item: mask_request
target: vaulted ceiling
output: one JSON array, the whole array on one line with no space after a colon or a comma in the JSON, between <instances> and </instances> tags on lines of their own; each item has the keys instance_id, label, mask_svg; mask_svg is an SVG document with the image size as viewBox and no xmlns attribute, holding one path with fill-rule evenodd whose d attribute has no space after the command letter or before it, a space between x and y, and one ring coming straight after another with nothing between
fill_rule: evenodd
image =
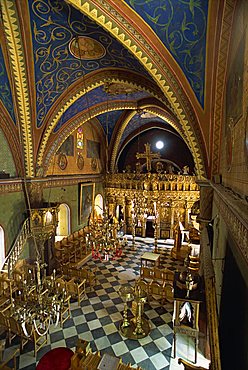
<instances>
[{"instance_id":1,"label":"vaulted ceiling","mask_svg":"<svg viewBox=\"0 0 248 370\"><path fill-rule=\"evenodd\" d=\"M114 171L118 155L137 132L137 124L142 132L142 125L156 122L163 126L170 125L182 138L192 154L197 175L208 177L218 171L219 151L226 63L226 55L235 1L213 0L168 0L164 1L126 0L64 0L1 0L1 7L0 88L0 109L1 127L9 143L19 175L25 171L27 176L34 177L42 166L45 174L49 162L65 139L83 123L95 118L108 137L109 145L109 168ZM144 122L138 119L141 111L151 113L157 117ZM19 154L20 143L24 149L24 168Z\"/></svg>"}]
</instances>

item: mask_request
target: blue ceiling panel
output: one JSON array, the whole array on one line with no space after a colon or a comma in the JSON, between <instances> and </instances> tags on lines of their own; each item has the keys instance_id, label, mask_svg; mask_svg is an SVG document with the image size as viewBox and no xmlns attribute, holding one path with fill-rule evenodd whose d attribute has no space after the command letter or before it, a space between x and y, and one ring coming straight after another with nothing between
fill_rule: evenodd
<instances>
[{"instance_id":1,"label":"blue ceiling panel","mask_svg":"<svg viewBox=\"0 0 248 370\"><path fill-rule=\"evenodd\" d=\"M167 48L180 66L187 78L200 104L204 107L205 66L206 52L206 36L208 12L208 0L125 0L144 20L153 30L162 42Z\"/></svg>"},{"instance_id":2,"label":"blue ceiling panel","mask_svg":"<svg viewBox=\"0 0 248 370\"><path fill-rule=\"evenodd\" d=\"M1 46L0 49L0 82L1 80L0 87L0 98L3 104L10 115L14 123L16 123L15 118L15 116L13 108L13 104L12 95L9 82L2 51Z\"/></svg>"},{"instance_id":3,"label":"blue ceiling panel","mask_svg":"<svg viewBox=\"0 0 248 370\"><path fill-rule=\"evenodd\" d=\"M95 89L88 92L87 95L81 97L67 109L60 119L54 130L54 132L58 131L63 125L65 123L71 118L80 112L86 110L89 106L93 106L102 102L117 100L121 101L134 100L141 99L150 96L149 94L143 91L138 92L130 94L110 95L106 93L102 87L99 87Z\"/></svg>"},{"instance_id":4,"label":"blue ceiling panel","mask_svg":"<svg viewBox=\"0 0 248 370\"><path fill-rule=\"evenodd\" d=\"M107 112L103 114L102 114L97 117L103 128L105 132L108 136L108 142L110 142L114 127L123 112L123 110L117 110L115 111Z\"/></svg>"},{"instance_id":5,"label":"blue ceiling panel","mask_svg":"<svg viewBox=\"0 0 248 370\"><path fill-rule=\"evenodd\" d=\"M61 94L64 91L84 74L100 69L111 67L124 68L142 73L151 78L143 67L132 54L98 25L80 12L63 1L51 0L29 0L32 33L33 49L33 56L35 64L35 72L37 103L37 127L41 127L44 119L48 111ZM71 53L69 43L76 36L82 36L90 38L101 47L104 52L99 58L83 59L83 57L77 58Z\"/></svg>"},{"instance_id":6,"label":"blue ceiling panel","mask_svg":"<svg viewBox=\"0 0 248 370\"><path fill-rule=\"evenodd\" d=\"M129 122L125 129L121 138L121 139L119 147L121 146L124 141L132 132L137 130L139 128L152 121L153 123L153 124L157 122L158 123L162 123L166 124L165 120L159 117L147 118L142 118L141 119L140 114L136 114ZM141 128L140 133L142 130Z\"/></svg>"}]
</instances>

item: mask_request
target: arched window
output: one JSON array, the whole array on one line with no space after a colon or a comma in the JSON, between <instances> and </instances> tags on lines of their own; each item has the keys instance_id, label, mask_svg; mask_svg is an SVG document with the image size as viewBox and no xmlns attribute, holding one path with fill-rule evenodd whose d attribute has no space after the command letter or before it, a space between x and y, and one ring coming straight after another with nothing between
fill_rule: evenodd
<instances>
[{"instance_id":1,"label":"arched window","mask_svg":"<svg viewBox=\"0 0 248 370\"><path fill-rule=\"evenodd\" d=\"M4 235L4 231L2 227L0 225L0 269L2 269L4 264L5 258L5 248Z\"/></svg>"},{"instance_id":2,"label":"arched window","mask_svg":"<svg viewBox=\"0 0 248 370\"><path fill-rule=\"evenodd\" d=\"M102 217L103 213L103 198L101 194L97 194L95 198L94 205L95 216L98 217L98 216Z\"/></svg>"},{"instance_id":3,"label":"arched window","mask_svg":"<svg viewBox=\"0 0 248 370\"><path fill-rule=\"evenodd\" d=\"M62 239L64 237L69 235L70 233L70 208L67 204L63 203L64 204L60 204L58 214L58 225L56 231L56 235L55 239L58 240Z\"/></svg>"}]
</instances>

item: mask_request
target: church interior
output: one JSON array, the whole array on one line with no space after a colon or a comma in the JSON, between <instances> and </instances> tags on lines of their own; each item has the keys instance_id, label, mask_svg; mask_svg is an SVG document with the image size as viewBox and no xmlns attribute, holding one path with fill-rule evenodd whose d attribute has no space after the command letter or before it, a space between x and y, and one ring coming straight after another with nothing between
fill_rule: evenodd
<instances>
[{"instance_id":1,"label":"church interior","mask_svg":"<svg viewBox=\"0 0 248 370\"><path fill-rule=\"evenodd\" d=\"M117 370L248 369L248 72L248 1L242 0L0 0L0 268L0 369L47 370Z\"/></svg>"}]
</instances>

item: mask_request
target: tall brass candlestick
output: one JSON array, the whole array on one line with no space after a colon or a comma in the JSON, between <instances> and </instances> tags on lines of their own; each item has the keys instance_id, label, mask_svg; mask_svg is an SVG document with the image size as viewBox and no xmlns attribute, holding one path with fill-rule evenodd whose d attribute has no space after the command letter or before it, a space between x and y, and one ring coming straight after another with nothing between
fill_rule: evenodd
<instances>
[{"instance_id":1,"label":"tall brass candlestick","mask_svg":"<svg viewBox=\"0 0 248 370\"><path fill-rule=\"evenodd\" d=\"M158 230L157 231L158 225L156 215L155 213L154 232L154 253L159 253L158 248L158 242L157 238Z\"/></svg>"}]
</instances>

